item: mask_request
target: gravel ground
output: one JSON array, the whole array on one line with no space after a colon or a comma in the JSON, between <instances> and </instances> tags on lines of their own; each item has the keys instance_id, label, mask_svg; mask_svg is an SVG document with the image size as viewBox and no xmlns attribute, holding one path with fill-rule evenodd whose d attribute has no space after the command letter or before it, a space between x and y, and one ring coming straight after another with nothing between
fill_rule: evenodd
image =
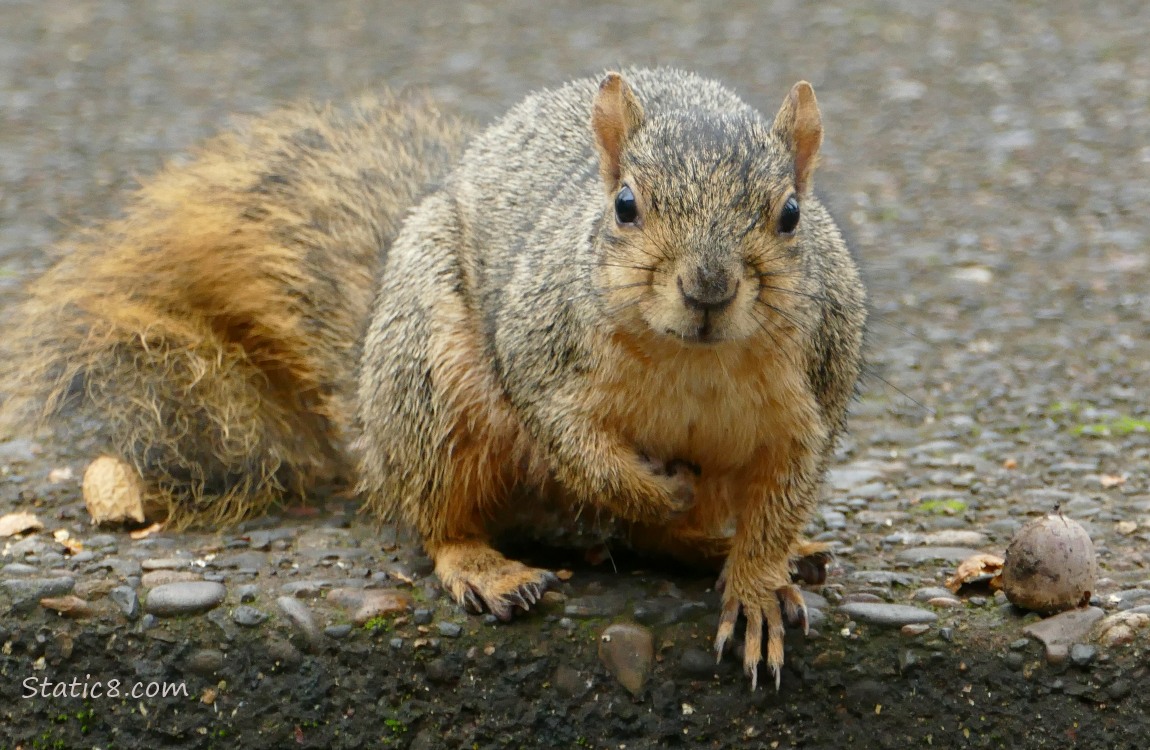
<instances>
[{"instance_id":1,"label":"gravel ground","mask_svg":"<svg viewBox=\"0 0 1150 750\"><path fill-rule=\"evenodd\" d=\"M714 666L709 649L718 607L708 579L623 559L615 570L556 555L547 562L572 572L539 615L504 627L463 615L441 597L417 548L336 501L314 515L291 510L225 532L131 537L89 528L77 488L86 457L82 435L0 442L0 514L32 509L47 527L0 543L0 748L267 747L921 747L1145 747L1150 733L1147 663L1150 627L1150 346L1150 47L1150 5L1141 2L871 3L715 2L449 4L287 0L276 4L118 0L5 0L0 12L0 325L23 277L47 263L54 241L114 211L134 179L229 121L291 98L341 98L382 83L428 87L441 101L485 121L535 88L618 64L673 64L723 79L770 113L795 79L808 78L818 92L828 136L818 184L863 258L875 310L868 377L812 533L835 544L839 561L826 586L809 593L814 632L790 635L782 690L750 692L733 656ZM987 593L957 598L937 588L966 553L1001 552L1018 525L1055 507L1086 525L1098 549L1102 575L1092 608L1040 622ZM51 534L62 528L83 545L71 551Z\"/></svg>"}]
</instances>

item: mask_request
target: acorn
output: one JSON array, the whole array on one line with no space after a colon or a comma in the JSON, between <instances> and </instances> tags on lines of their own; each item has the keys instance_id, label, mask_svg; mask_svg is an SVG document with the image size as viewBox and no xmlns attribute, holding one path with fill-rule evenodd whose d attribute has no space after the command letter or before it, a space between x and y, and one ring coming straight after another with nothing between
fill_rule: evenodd
<instances>
[{"instance_id":1,"label":"acorn","mask_svg":"<svg viewBox=\"0 0 1150 750\"><path fill-rule=\"evenodd\" d=\"M1087 605L1094 590L1098 569L1095 550L1089 535L1079 523L1059 513L1030 521L1017 532L1007 548L1002 571L1002 586L1009 601L1018 607L1044 614L1050 614Z\"/></svg>"}]
</instances>

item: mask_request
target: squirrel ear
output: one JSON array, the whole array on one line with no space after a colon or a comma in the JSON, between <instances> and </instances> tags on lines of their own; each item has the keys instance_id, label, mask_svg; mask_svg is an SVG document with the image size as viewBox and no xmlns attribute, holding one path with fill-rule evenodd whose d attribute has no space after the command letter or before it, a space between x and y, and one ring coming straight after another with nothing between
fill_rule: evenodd
<instances>
[{"instance_id":1,"label":"squirrel ear","mask_svg":"<svg viewBox=\"0 0 1150 750\"><path fill-rule=\"evenodd\" d=\"M641 125L644 115L642 108L629 86L619 73L610 72L601 82L594 100L591 121L600 158L600 173L610 189L614 189L618 184L620 177L620 164L623 147L630 136Z\"/></svg>"},{"instance_id":2,"label":"squirrel ear","mask_svg":"<svg viewBox=\"0 0 1150 750\"><path fill-rule=\"evenodd\" d=\"M809 189L822 139L821 117L813 89L807 81L800 81L793 86L777 115L772 128L773 133L780 138L790 151L794 161L796 190L801 196Z\"/></svg>"}]
</instances>

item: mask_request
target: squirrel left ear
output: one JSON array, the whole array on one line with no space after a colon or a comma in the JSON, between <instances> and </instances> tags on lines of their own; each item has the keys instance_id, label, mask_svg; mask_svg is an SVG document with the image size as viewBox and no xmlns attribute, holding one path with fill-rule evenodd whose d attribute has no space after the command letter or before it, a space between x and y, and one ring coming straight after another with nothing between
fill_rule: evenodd
<instances>
[{"instance_id":1,"label":"squirrel left ear","mask_svg":"<svg viewBox=\"0 0 1150 750\"><path fill-rule=\"evenodd\" d=\"M593 104L591 124L600 158L600 171L609 191L617 189L621 174L620 162L624 146L631 135L642 124L644 113L631 88L619 73L609 72L601 82Z\"/></svg>"},{"instance_id":2,"label":"squirrel left ear","mask_svg":"<svg viewBox=\"0 0 1150 750\"><path fill-rule=\"evenodd\" d=\"M806 193L810 187L823 135L821 117L813 89L807 81L800 81L793 86L777 115L771 131L784 142L790 151L794 161L796 191L801 195Z\"/></svg>"}]
</instances>

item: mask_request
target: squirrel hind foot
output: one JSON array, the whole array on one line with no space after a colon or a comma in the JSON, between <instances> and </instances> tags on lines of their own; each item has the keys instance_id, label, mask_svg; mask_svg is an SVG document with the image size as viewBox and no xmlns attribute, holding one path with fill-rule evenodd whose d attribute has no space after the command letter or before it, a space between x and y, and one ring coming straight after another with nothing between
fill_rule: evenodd
<instances>
[{"instance_id":1,"label":"squirrel hind foot","mask_svg":"<svg viewBox=\"0 0 1150 750\"><path fill-rule=\"evenodd\" d=\"M473 615L488 611L502 621L510 621L515 614L529 611L542 601L544 592L558 584L558 579L551 571L531 567L507 558L482 541L437 544L432 554L436 563L436 573L444 587L464 609Z\"/></svg>"}]
</instances>

